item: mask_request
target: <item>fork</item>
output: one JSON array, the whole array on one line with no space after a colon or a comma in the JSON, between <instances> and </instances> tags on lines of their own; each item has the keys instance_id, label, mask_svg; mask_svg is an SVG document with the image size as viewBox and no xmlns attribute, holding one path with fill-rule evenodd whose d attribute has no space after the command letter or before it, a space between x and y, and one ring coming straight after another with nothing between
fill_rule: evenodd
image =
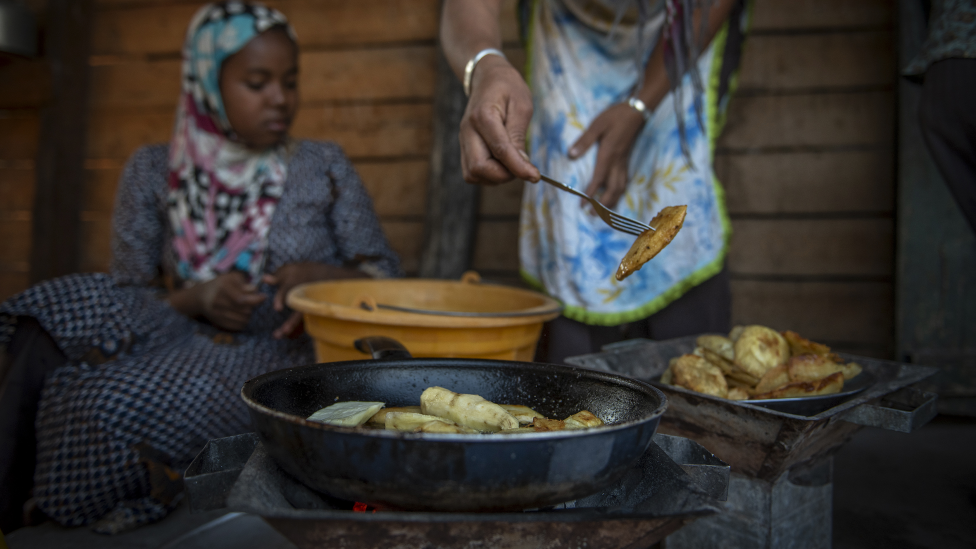
<instances>
[{"instance_id":1,"label":"fork","mask_svg":"<svg viewBox=\"0 0 976 549\"><path fill-rule=\"evenodd\" d=\"M603 205L597 200L577 190L544 175L540 174L540 178L547 183L555 187L580 197L588 201L593 207L596 214L608 225L612 228L619 231L636 236L648 230L655 230L654 228L627 217L621 215L611 210Z\"/></svg>"}]
</instances>

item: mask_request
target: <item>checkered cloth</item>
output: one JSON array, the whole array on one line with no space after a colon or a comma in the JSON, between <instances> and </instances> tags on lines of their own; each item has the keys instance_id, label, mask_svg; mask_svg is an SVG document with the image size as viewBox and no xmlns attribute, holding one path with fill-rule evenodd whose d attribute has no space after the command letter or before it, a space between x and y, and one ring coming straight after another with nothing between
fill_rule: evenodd
<instances>
[{"instance_id":1,"label":"checkered cloth","mask_svg":"<svg viewBox=\"0 0 976 549\"><path fill-rule=\"evenodd\" d=\"M37 418L38 451L34 495L40 509L64 526L94 524L96 530L110 534L162 518L179 500L179 476L207 440L249 431L248 413L238 394L243 381L264 372L315 361L309 339L276 341L269 335L290 313L272 310L273 287L259 287L270 297L255 310L245 331L232 336L178 314L162 300L162 291L152 284L162 272L173 272L172 233L165 218L167 162L167 146L150 146L137 151L127 165L120 183L115 214L111 274L76 274L42 283L0 304L0 347L7 345L17 316L33 316L54 338L71 363L55 371L46 382ZM344 266L365 258L371 268L387 276L401 275L397 258L384 237L370 199L345 155L334 144L300 141L288 166L288 180L271 225L265 273L294 262L318 262Z\"/></svg>"}]
</instances>

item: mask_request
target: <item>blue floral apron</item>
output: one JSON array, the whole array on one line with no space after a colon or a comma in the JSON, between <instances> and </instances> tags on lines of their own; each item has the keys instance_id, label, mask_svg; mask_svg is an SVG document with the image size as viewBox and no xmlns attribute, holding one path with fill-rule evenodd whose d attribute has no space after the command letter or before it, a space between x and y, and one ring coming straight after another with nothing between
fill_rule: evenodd
<instances>
[{"instance_id":1,"label":"blue floral apron","mask_svg":"<svg viewBox=\"0 0 976 549\"><path fill-rule=\"evenodd\" d=\"M582 209L578 198L543 183L526 185L522 202L520 236L520 259L523 278L564 303L566 317L589 324L614 325L642 319L658 311L722 269L731 232L722 189L712 169L714 140L722 119L716 93L726 32L723 28L700 57L697 65L707 88L702 121L696 113L690 75L682 83L686 142L691 162L682 152L672 92L665 97L637 138L630 160L628 186L615 211L646 223L666 205L688 205L684 226L672 243L644 267L623 281L617 281L613 273L636 237L610 229L602 220ZM637 41L635 27L615 29L612 33L597 30L576 18L559 0L542 0L535 3L529 29L528 78L536 108L529 129L530 157L542 172L581 191L587 187L594 171L597 145L576 161L568 159L567 150L603 110L630 97L638 77L636 58ZM664 19L662 13L645 26L645 37L656 43Z\"/></svg>"}]
</instances>

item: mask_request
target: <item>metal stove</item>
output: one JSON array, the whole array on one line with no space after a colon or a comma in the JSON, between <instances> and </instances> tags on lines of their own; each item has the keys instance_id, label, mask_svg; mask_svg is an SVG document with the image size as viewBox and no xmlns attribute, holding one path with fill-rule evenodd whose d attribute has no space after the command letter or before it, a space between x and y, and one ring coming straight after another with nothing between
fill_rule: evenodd
<instances>
[{"instance_id":1,"label":"metal stove","mask_svg":"<svg viewBox=\"0 0 976 549\"><path fill-rule=\"evenodd\" d=\"M658 434L640 461L616 484L597 494L549 508L510 513L449 513L398 511L356 512L363 507L316 492L284 473L269 456L254 433L210 441L185 472L185 486L191 510L227 509L259 516L299 548L365 548L380 547L440 549L478 547L535 549L581 547L647 548L692 521L718 512L728 490L729 467L695 442L679 437Z\"/></svg>"},{"instance_id":2,"label":"metal stove","mask_svg":"<svg viewBox=\"0 0 976 549\"><path fill-rule=\"evenodd\" d=\"M936 395L918 390L910 386L936 373L937 369L839 353L844 359L859 363L874 381L863 390L838 403L829 402L818 408L801 403L793 408L771 405L779 409L714 397L657 382L672 357L692 352L696 345L696 336L663 341L633 340L605 347L603 352L566 359L573 365L625 375L651 383L666 393L669 403L658 431L695 440L732 467L728 500L722 503L723 512L699 521L666 540L665 546L672 549L714 547L751 549L767 547L830 548L832 540L832 455L860 429L869 426L908 433L924 425L936 415Z\"/></svg>"}]
</instances>

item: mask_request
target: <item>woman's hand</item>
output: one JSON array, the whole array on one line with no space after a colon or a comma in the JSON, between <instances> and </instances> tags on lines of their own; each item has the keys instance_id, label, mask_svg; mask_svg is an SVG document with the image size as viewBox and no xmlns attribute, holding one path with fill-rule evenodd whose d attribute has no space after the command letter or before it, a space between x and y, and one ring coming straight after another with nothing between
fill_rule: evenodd
<instances>
[{"instance_id":1,"label":"woman's hand","mask_svg":"<svg viewBox=\"0 0 976 549\"><path fill-rule=\"evenodd\" d=\"M610 107L597 116L579 139L570 148L568 156L574 160L580 157L595 143L599 143L593 177L585 193L596 198L608 208L613 208L625 191L629 180L628 170L630 155L639 133L645 123L642 115L626 103L619 103ZM587 205L586 200L581 200L581 205Z\"/></svg>"},{"instance_id":2,"label":"woman's hand","mask_svg":"<svg viewBox=\"0 0 976 549\"><path fill-rule=\"evenodd\" d=\"M516 177L533 182L539 181L539 170L530 163L524 150L527 130L533 111L531 92L519 72L503 58L493 55L487 55L478 63L472 80L471 95L460 125L459 136L463 177L467 182L492 185L507 182Z\"/></svg>"},{"instance_id":3,"label":"woman's hand","mask_svg":"<svg viewBox=\"0 0 976 549\"><path fill-rule=\"evenodd\" d=\"M266 296L258 291L256 287L248 283L243 273L235 271L223 274L205 283L200 284L170 297L170 304L188 316L203 316L216 326L229 331L240 331L245 328L255 307L265 300Z\"/></svg>"},{"instance_id":4,"label":"woman's hand","mask_svg":"<svg viewBox=\"0 0 976 549\"><path fill-rule=\"evenodd\" d=\"M273 302L274 309L279 312L285 310L285 299L289 291L299 284L316 281L367 277L368 275L359 270L311 262L305 262L284 265L273 274L263 276L262 280L267 284L277 287ZM291 316L277 329L273 333L273 337L277 339L297 336L302 326L302 314L294 311Z\"/></svg>"},{"instance_id":5,"label":"woman's hand","mask_svg":"<svg viewBox=\"0 0 976 549\"><path fill-rule=\"evenodd\" d=\"M256 287L248 283L244 274L238 271L234 271L219 276L203 284L199 285L201 314L217 327L232 331L241 331L246 327L254 308L266 299L265 295L258 292Z\"/></svg>"}]
</instances>

